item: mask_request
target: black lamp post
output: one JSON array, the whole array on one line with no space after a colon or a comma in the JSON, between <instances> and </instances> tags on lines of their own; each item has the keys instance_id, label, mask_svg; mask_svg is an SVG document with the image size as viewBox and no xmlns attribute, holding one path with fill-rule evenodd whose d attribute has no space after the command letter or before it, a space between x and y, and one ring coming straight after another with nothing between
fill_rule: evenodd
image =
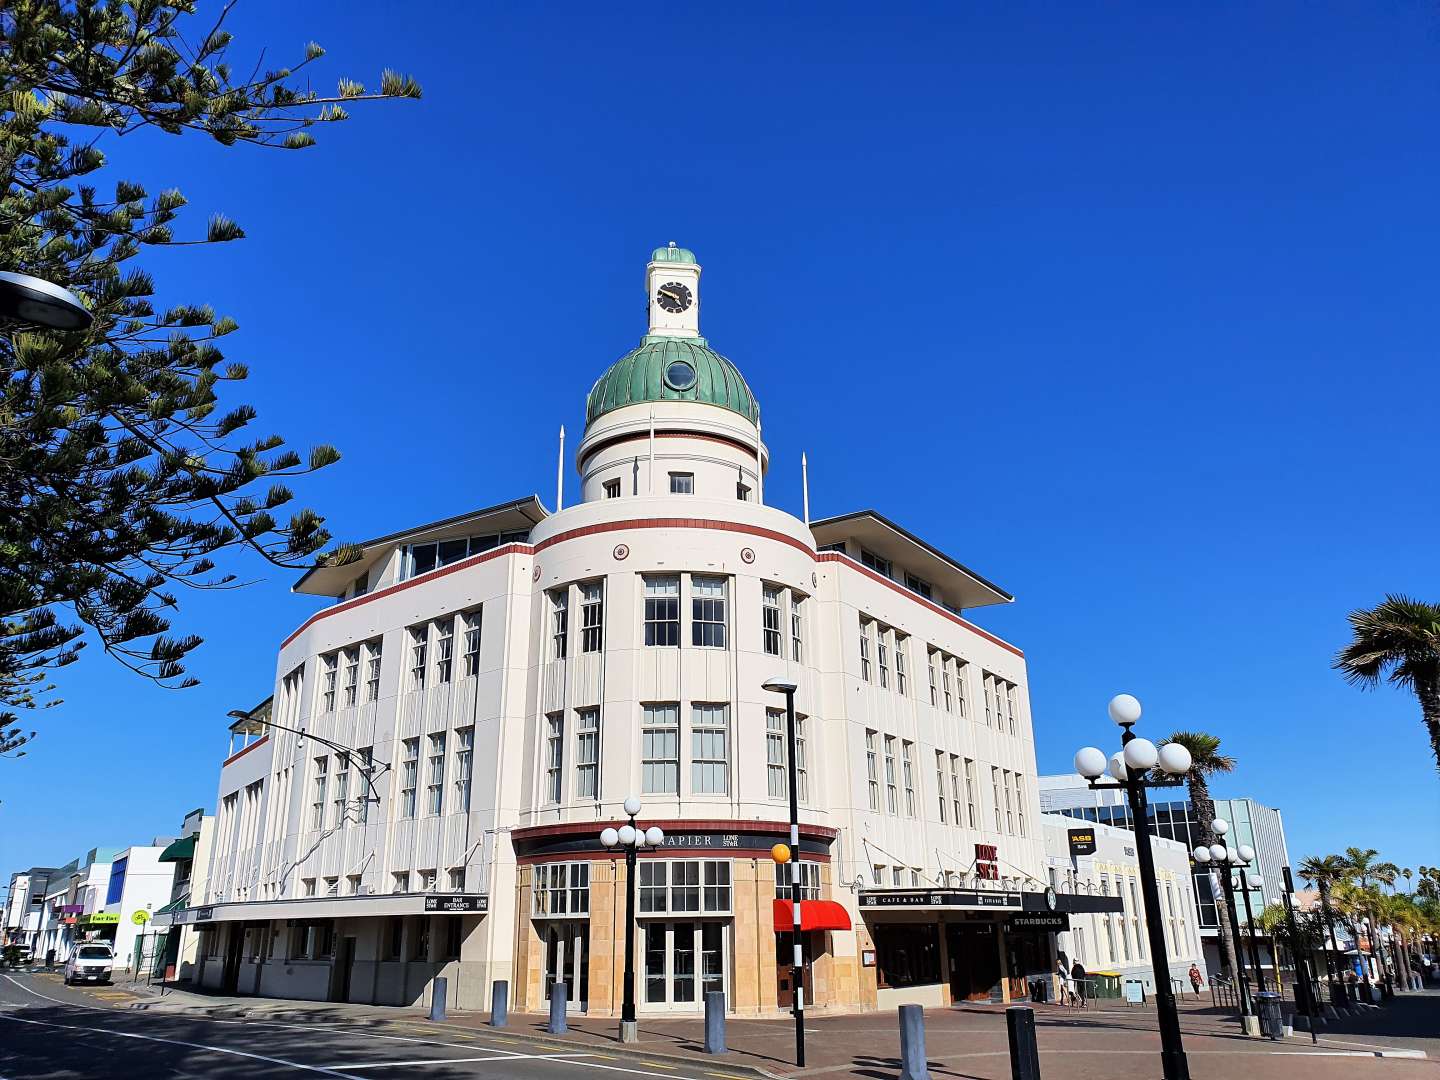
<instances>
[{"instance_id":1,"label":"black lamp post","mask_svg":"<svg viewBox=\"0 0 1440 1080\"><path fill-rule=\"evenodd\" d=\"M779 679L772 679L762 684L762 689L784 695L786 701L788 778L790 821L790 857L792 933L793 944L792 965L792 1013L794 1018L796 1045L796 1063L799 1068L805 1065L804 998L804 981L801 902L801 872L799 866L798 797L798 768L796 750L796 723L794 701L797 683Z\"/></svg>"},{"instance_id":2,"label":"black lamp post","mask_svg":"<svg viewBox=\"0 0 1440 1080\"><path fill-rule=\"evenodd\" d=\"M623 809L630 821L618 828L606 827L600 834L601 843L606 849L624 846L627 872L626 916L625 929L625 959L620 1037L623 1043L638 1042L638 1025L636 1013L634 957L636 949L635 932L635 910L637 851L641 845L657 847L664 843L664 831L655 825L643 830L635 821L642 808L640 800L633 795L624 800Z\"/></svg>"},{"instance_id":3,"label":"black lamp post","mask_svg":"<svg viewBox=\"0 0 1440 1080\"><path fill-rule=\"evenodd\" d=\"M1163 920L1153 857L1146 790L1151 787L1180 786L1193 763L1189 751L1181 744L1172 742L1158 748L1152 742L1136 736L1132 729L1142 713L1139 701L1131 695L1121 694L1111 699L1108 709L1111 719L1122 728L1122 751L1107 760L1103 750L1086 746L1075 755L1075 769L1090 782L1091 789L1124 788L1133 820L1154 979L1164 1080L1189 1080L1188 1061L1184 1053L1176 1003L1170 983ZM1156 766L1168 779L1152 779L1149 774ZM1115 783L1096 782L1107 770Z\"/></svg>"},{"instance_id":4,"label":"black lamp post","mask_svg":"<svg viewBox=\"0 0 1440 1080\"><path fill-rule=\"evenodd\" d=\"M1282 894L1290 940L1290 946L1294 960L1299 988L1304 1000L1304 1012L1308 1019L1313 1044L1318 1042L1318 1028L1321 1022L1317 989L1311 977L1308 958L1303 950L1296 921L1292 896L1294 891L1292 874L1289 865L1283 865L1284 890Z\"/></svg>"},{"instance_id":5,"label":"black lamp post","mask_svg":"<svg viewBox=\"0 0 1440 1080\"><path fill-rule=\"evenodd\" d=\"M12 272L0 272L0 318L45 329L65 331L84 330L92 324L93 316L73 293L44 279Z\"/></svg>"},{"instance_id":6,"label":"black lamp post","mask_svg":"<svg viewBox=\"0 0 1440 1080\"><path fill-rule=\"evenodd\" d=\"M1250 1019L1254 1014L1250 998L1249 977L1245 970L1245 951L1240 934L1237 908L1231 866L1241 861L1240 852L1220 842L1208 846L1197 846L1192 853L1193 861L1202 866L1213 862L1215 866L1212 876L1212 882L1217 880L1223 891L1231 928L1232 942L1238 969L1235 973L1242 1021L1247 1031L1258 1031ZM1229 829L1229 824L1223 819L1216 819L1210 824L1214 835L1223 839Z\"/></svg>"}]
</instances>

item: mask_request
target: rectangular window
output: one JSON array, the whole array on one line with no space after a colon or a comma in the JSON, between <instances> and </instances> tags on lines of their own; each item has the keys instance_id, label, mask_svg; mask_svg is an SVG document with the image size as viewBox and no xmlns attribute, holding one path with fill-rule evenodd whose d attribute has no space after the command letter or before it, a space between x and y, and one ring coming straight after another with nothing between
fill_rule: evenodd
<instances>
[{"instance_id":1,"label":"rectangular window","mask_svg":"<svg viewBox=\"0 0 1440 1080\"><path fill-rule=\"evenodd\" d=\"M382 648L381 640L366 643L366 702L373 702L377 700L380 683Z\"/></svg>"},{"instance_id":2,"label":"rectangular window","mask_svg":"<svg viewBox=\"0 0 1440 1080\"><path fill-rule=\"evenodd\" d=\"M949 759L949 765L950 795L952 804L953 820L957 826L962 826L966 823L962 813L963 799L958 755L950 754Z\"/></svg>"},{"instance_id":3,"label":"rectangular window","mask_svg":"<svg viewBox=\"0 0 1440 1080\"><path fill-rule=\"evenodd\" d=\"M466 812L470 811L474 738L474 729L472 725L456 730L455 757L455 778L456 796L455 809L459 812Z\"/></svg>"},{"instance_id":4,"label":"rectangular window","mask_svg":"<svg viewBox=\"0 0 1440 1080\"><path fill-rule=\"evenodd\" d=\"M351 647L344 650L343 655L344 665L343 704L348 707L356 706L358 699L360 664L360 651L358 647Z\"/></svg>"},{"instance_id":5,"label":"rectangular window","mask_svg":"<svg viewBox=\"0 0 1440 1080\"><path fill-rule=\"evenodd\" d=\"M598 770L600 750L599 708L590 707L576 710L576 799L598 799Z\"/></svg>"},{"instance_id":6,"label":"rectangular window","mask_svg":"<svg viewBox=\"0 0 1440 1080\"><path fill-rule=\"evenodd\" d=\"M905 584L908 589L929 600L932 595L932 589L930 584L924 580L914 575L907 572L905 575Z\"/></svg>"},{"instance_id":7,"label":"rectangular window","mask_svg":"<svg viewBox=\"0 0 1440 1080\"><path fill-rule=\"evenodd\" d=\"M737 499L741 501L749 501L751 494L751 488L742 482L737 481L736 492Z\"/></svg>"},{"instance_id":8,"label":"rectangular window","mask_svg":"<svg viewBox=\"0 0 1440 1080\"><path fill-rule=\"evenodd\" d=\"M1017 813L1018 831L1020 836L1026 836L1025 805L1023 781L1021 774L1015 772L1012 776L1015 794Z\"/></svg>"},{"instance_id":9,"label":"rectangular window","mask_svg":"<svg viewBox=\"0 0 1440 1080\"><path fill-rule=\"evenodd\" d=\"M917 812L914 773L913 750L915 745L909 741L902 741L902 764L903 776L906 798L907 814L914 818Z\"/></svg>"},{"instance_id":10,"label":"rectangular window","mask_svg":"<svg viewBox=\"0 0 1440 1080\"><path fill-rule=\"evenodd\" d=\"M434 869L425 869L420 872L420 891L425 892L432 892L437 891L437 871Z\"/></svg>"},{"instance_id":11,"label":"rectangular window","mask_svg":"<svg viewBox=\"0 0 1440 1080\"><path fill-rule=\"evenodd\" d=\"M861 547L861 562L865 566L888 578L892 576L892 566L890 561L875 554Z\"/></svg>"},{"instance_id":12,"label":"rectangular window","mask_svg":"<svg viewBox=\"0 0 1440 1080\"><path fill-rule=\"evenodd\" d=\"M334 826L338 828L345 823L348 798L350 771L350 759L348 753L336 754L335 780L332 801Z\"/></svg>"},{"instance_id":13,"label":"rectangular window","mask_svg":"<svg viewBox=\"0 0 1440 1080\"><path fill-rule=\"evenodd\" d=\"M678 646L680 629L679 610L680 582L678 576L645 576L644 581L644 594L645 644L649 646Z\"/></svg>"},{"instance_id":14,"label":"rectangular window","mask_svg":"<svg viewBox=\"0 0 1440 1080\"><path fill-rule=\"evenodd\" d=\"M322 664L321 682L322 690L322 713L333 713L336 704L338 672L338 654L333 652L321 656Z\"/></svg>"},{"instance_id":15,"label":"rectangular window","mask_svg":"<svg viewBox=\"0 0 1440 1080\"><path fill-rule=\"evenodd\" d=\"M567 655L568 633L568 588L562 588L549 592L551 608L551 632L552 646L551 659L564 659Z\"/></svg>"},{"instance_id":16,"label":"rectangular window","mask_svg":"<svg viewBox=\"0 0 1440 1080\"><path fill-rule=\"evenodd\" d=\"M942 654L941 667L941 679L944 710L948 713L953 712L952 686L950 660Z\"/></svg>"},{"instance_id":17,"label":"rectangular window","mask_svg":"<svg viewBox=\"0 0 1440 1080\"><path fill-rule=\"evenodd\" d=\"M397 894L409 892L409 883L410 875L409 871L398 871L392 873L392 893Z\"/></svg>"},{"instance_id":18,"label":"rectangular window","mask_svg":"<svg viewBox=\"0 0 1440 1080\"><path fill-rule=\"evenodd\" d=\"M728 705L693 703L692 708L692 794L728 794Z\"/></svg>"},{"instance_id":19,"label":"rectangular window","mask_svg":"<svg viewBox=\"0 0 1440 1080\"><path fill-rule=\"evenodd\" d=\"M994 706L994 677L986 673L983 678L984 701L985 707L985 723L987 727L994 726L993 716Z\"/></svg>"},{"instance_id":20,"label":"rectangular window","mask_svg":"<svg viewBox=\"0 0 1440 1080\"><path fill-rule=\"evenodd\" d=\"M1002 821L1001 817L1002 799L1000 787L1001 783L1000 775L1001 771L998 767L991 766L991 772L995 830L998 833L1002 831Z\"/></svg>"},{"instance_id":21,"label":"rectangular window","mask_svg":"<svg viewBox=\"0 0 1440 1080\"><path fill-rule=\"evenodd\" d=\"M427 802L427 813L433 815L441 813L443 806L443 791L445 764L446 735L443 731L429 735Z\"/></svg>"},{"instance_id":22,"label":"rectangular window","mask_svg":"<svg viewBox=\"0 0 1440 1080\"><path fill-rule=\"evenodd\" d=\"M692 607L692 644L698 647L726 648L726 616L727 582L724 577L704 577L696 575L691 579Z\"/></svg>"},{"instance_id":23,"label":"rectangular window","mask_svg":"<svg viewBox=\"0 0 1440 1080\"><path fill-rule=\"evenodd\" d=\"M314 897L316 894L317 879L313 878L305 878L301 879L302 893L304 897Z\"/></svg>"},{"instance_id":24,"label":"rectangular window","mask_svg":"<svg viewBox=\"0 0 1440 1080\"><path fill-rule=\"evenodd\" d=\"M964 764L966 801L967 805L967 818L970 829L978 829L979 810L978 805L978 792L975 768L975 763L973 759L965 759Z\"/></svg>"},{"instance_id":25,"label":"rectangular window","mask_svg":"<svg viewBox=\"0 0 1440 1080\"><path fill-rule=\"evenodd\" d=\"M930 649L927 653L927 663L930 701L931 707L939 707L939 690L937 678L937 653Z\"/></svg>"},{"instance_id":26,"label":"rectangular window","mask_svg":"<svg viewBox=\"0 0 1440 1080\"><path fill-rule=\"evenodd\" d=\"M445 921L446 932L445 943L445 958L452 960L460 959L463 940L463 918L459 916L448 916Z\"/></svg>"},{"instance_id":27,"label":"rectangular window","mask_svg":"<svg viewBox=\"0 0 1440 1080\"><path fill-rule=\"evenodd\" d=\"M1012 736L1017 734L1017 718L1018 710L1017 706L1016 687L1010 684L1006 684L1006 707L1008 727L1009 732Z\"/></svg>"},{"instance_id":28,"label":"rectangular window","mask_svg":"<svg viewBox=\"0 0 1440 1080\"><path fill-rule=\"evenodd\" d=\"M360 895L362 884L362 875L358 874L347 875L346 882L346 889L347 895Z\"/></svg>"},{"instance_id":29,"label":"rectangular window","mask_svg":"<svg viewBox=\"0 0 1440 1080\"><path fill-rule=\"evenodd\" d=\"M882 626L877 626L876 640L877 644L877 654L879 678L879 685L883 688L888 688L890 683L889 672L889 648L887 642L888 630Z\"/></svg>"},{"instance_id":30,"label":"rectangular window","mask_svg":"<svg viewBox=\"0 0 1440 1080\"><path fill-rule=\"evenodd\" d=\"M545 797L547 802L552 804L561 802L563 784L562 780L564 731L564 714L560 712L547 714L547 740Z\"/></svg>"},{"instance_id":31,"label":"rectangular window","mask_svg":"<svg viewBox=\"0 0 1440 1080\"><path fill-rule=\"evenodd\" d=\"M465 869L462 867L453 867L448 870L448 886L450 891L454 893L463 893L465 889Z\"/></svg>"},{"instance_id":32,"label":"rectangular window","mask_svg":"<svg viewBox=\"0 0 1440 1080\"><path fill-rule=\"evenodd\" d=\"M804 626L803 597L792 590L790 598L790 613L792 656L793 661L797 663L803 662L803 630Z\"/></svg>"},{"instance_id":33,"label":"rectangular window","mask_svg":"<svg viewBox=\"0 0 1440 1080\"><path fill-rule=\"evenodd\" d=\"M608 499L618 498L621 494L621 480L619 478L608 480L603 483L604 498Z\"/></svg>"},{"instance_id":34,"label":"rectangular window","mask_svg":"<svg viewBox=\"0 0 1440 1080\"><path fill-rule=\"evenodd\" d=\"M402 758L400 804L400 818L414 818L416 811L416 800L418 783L419 749L420 739L417 737L404 740L402 744Z\"/></svg>"},{"instance_id":35,"label":"rectangular window","mask_svg":"<svg viewBox=\"0 0 1440 1080\"><path fill-rule=\"evenodd\" d=\"M799 867L800 892L802 900L819 900L821 896L820 865L814 862L792 862L776 866L776 880L775 899L791 900L795 869Z\"/></svg>"},{"instance_id":36,"label":"rectangular window","mask_svg":"<svg viewBox=\"0 0 1440 1080\"><path fill-rule=\"evenodd\" d=\"M780 656L782 647L781 626L781 596L779 588L771 585L764 585L762 591L762 627L763 649L766 654Z\"/></svg>"},{"instance_id":37,"label":"rectangular window","mask_svg":"<svg viewBox=\"0 0 1440 1080\"><path fill-rule=\"evenodd\" d=\"M311 829L319 829L324 827L326 793L328 778L328 756L322 756L314 758L314 769Z\"/></svg>"},{"instance_id":38,"label":"rectangular window","mask_svg":"<svg viewBox=\"0 0 1440 1080\"><path fill-rule=\"evenodd\" d=\"M424 688L426 679L426 663L428 639L428 626L413 627L409 630L411 646L410 681L412 689L419 690Z\"/></svg>"},{"instance_id":39,"label":"rectangular window","mask_svg":"<svg viewBox=\"0 0 1440 1080\"><path fill-rule=\"evenodd\" d=\"M455 625L453 618L441 621L438 625L436 659L436 672L437 682L441 684L449 683L452 678L454 634Z\"/></svg>"},{"instance_id":40,"label":"rectangular window","mask_svg":"<svg viewBox=\"0 0 1440 1080\"><path fill-rule=\"evenodd\" d=\"M962 718L968 717L968 694L967 690L968 676L968 665L961 661L956 660L956 690L958 710L958 715Z\"/></svg>"},{"instance_id":41,"label":"rectangular window","mask_svg":"<svg viewBox=\"0 0 1440 1080\"><path fill-rule=\"evenodd\" d=\"M897 692L903 696L907 694L907 661L908 637L902 635L897 632L894 636L894 652Z\"/></svg>"},{"instance_id":42,"label":"rectangular window","mask_svg":"<svg viewBox=\"0 0 1440 1080\"><path fill-rule=\"evenodd\" d=\"M943 751L935 750L935 761L936 787L938 801L939 818L942 823L947 823L948 819L947 793L946 789L944 764L945 756Z\"/></svg>"},{"instance_id":43,"label":"rectangular window","mask_svg":"<svg viewBox=\"0 0 1440 1080\"><path fill-rule=\"evenodd\" d=\"M733 905L731 867L728 860L678 860L670 861L646 860L639 863L637 875L639 910L647 914L682 913L731 914Z\"/></svg>"},{"instance_id":44,"label":"rectangular window","mask_svg":"<svg viewBox=\"0 0 1440 1080\"><path fill-rule=\"evenodd\" d=\"M373 747L362 747L357 752L356 770L360 779L360 793L357 797L357 822L362 825L368 823L371 802L374 794L370 784L371 767L373 760Z\"/></svg>"},{"instance_id":45,"label":"rectangular window","mask_svg":"<svg viewBox=\"0 0 1440 1080\"><path fill-rule=\"evenodd\" d=\"M582 653L597 653L603 649L604 585L603 581L592 581L580 584L582 611Z\"/></svg>"},{"instance_id":46,"label":"rectangular window","mask_svg":"<svg viewBox=\"0 0 1440 1080\"><path fill-rule=\"evenodd\" d=\"M768 796L773 799L788 799L788 781L786 715L783 710L766 708L766 738L767 788Z\"/></svg>"},{"instance_id":47,"label":"rectangular window","mask_svg":"<svg viewBox=\"0 0 1440 1080\"><path fill-rule=\"evenodd\" d=\"M669 474L670 494L694 494L694 475L690 473L683 473L673 472Z\"/></svg>"},{"instance_id":48,"label":"rectangular window","mask_svg":"<svg viewBox=\"0 0 1440 1080\"><path fill-rule=\"evenodd\" d=\"M571 914L586 914L589 910L589 864L584 862L567 862L535 866L532 890L532 911L535 916L542 917Z\"/></svg>"},{"instance_id":49,"label":"rectangular window","mask_svg":"<svg viewBox=\"0 0 1440 1080\"><path fill-rule=\"evenodd\" d=\"M860 652L861 674L862 679L867 682L871 682L871 622L862 617L860 621Z\"/></svg>"},{"instance_id":50,"label":"rectangular window","mask_svg":"<svg viewBox=\"0 0 1440 1080\"><path fill-rule=\"evenodd\" d=\"M1008 770L1004 770L1002 780L1005 809L1005 819L1006 831L1013 835L1015 831L1015 825L1012 800L1012 775Z\"/></svg>"},{"instance_id":51,"label":"rectangular window","mask_svg":"<svg viewBox=\"0 0 1440 1080\"><path fill-rule=\"evenodd\" d=\"M339 880L338 876L331 876L324 879L325 890L324 895L328 897L334 897L339 895Z\"/></svg>"},{"instance_id":52,"label":"rectangular window","mask_svg":"<svg viewBox=\"0 0 1440 1080\"><path fill-rule=\"evenodd\" d=\"M463 649L462 672L464 677L477 676L480 653L481 633L481 612L477 610L462 614Z\"/></svg>"},{"instance_id":53,"label":"rectangular window","mask_svg":"<svg viewBox=\"0 0 1440 1080\"><path fill-rule=\"evenodd\" d=\"M878 758L876 744L877 731L867 730L865 734L867 781L869 808L874 811L879 811L879 795Z\"/></svg>"},{"instance_id":54,"label":"rectangular window","mask_svg":"<svg viewBox=\"0 0 1440 1080\"><path fill-rule=\"evenodd\" d=\"M897 773L895 751L896 738L887 734L884 738L885 771L887 803L887 809L890 814L898 814L898 800Z\"/></svg>"},{"instance_id":55,"label":"rectangular window","mask_svg":"<svg viewBox=\"0 0 1440 1080\"><path fill-rule=\"evenodd\" d=\"M645 705L642 724L642 792L646 794L679 794L679 707L678 703Z\"/></svg>"},{"instance_id":56,"label":"rectangular window","mask_svg":"<svg viewBox=\"0 0 1440 1080\"><path fill-rule=\"evenodd\" d=\"M808 803L808 776L806 754L806 717L796 714L796 766L797 800L803 804Z\"/></svg>"}]
</instances>

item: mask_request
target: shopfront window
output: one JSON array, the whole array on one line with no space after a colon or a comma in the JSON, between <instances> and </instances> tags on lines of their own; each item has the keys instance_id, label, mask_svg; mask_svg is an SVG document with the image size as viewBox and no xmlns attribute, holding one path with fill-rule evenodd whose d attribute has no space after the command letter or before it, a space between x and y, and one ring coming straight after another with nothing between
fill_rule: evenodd
<instances>
[{"instance_id":1,"label":"shopfront window","mask_svg":"<svg viewBox=\"0 0 1440 1080\"><path fill-rule=\"evenodd\" d=\"M941 974L938 923L919 924L878 924L873 928L878 982L881 988L896 988L940 983Z\"/></svg>"}]
</instances>

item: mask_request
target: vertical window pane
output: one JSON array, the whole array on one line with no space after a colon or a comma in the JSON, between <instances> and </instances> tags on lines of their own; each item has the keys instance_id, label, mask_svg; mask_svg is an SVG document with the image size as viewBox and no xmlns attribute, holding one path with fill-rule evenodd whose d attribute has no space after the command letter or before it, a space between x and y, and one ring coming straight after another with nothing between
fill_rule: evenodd
<instances>
[{"instance_id":1,"label":"vertical window pane","mask_svg":"<svg viewBox=\"0 0 1440 1080\"><path fill-rule=\"evenodd\" d=\"M576 798L596 798L598 794L598 771L600 747L599 708L584 708L576 712Z\"/></svg>"},{"instance_id":2,"label":"vertical window pane","mask_svg":"<svg viewBox=\"0 0 1440 1080\"><path fill-rule=\"evenodd\" d=\"M650 646L679 646L679 578L675 576L652 577L648 575L645 580L645 645Z\"/></svg>"},{"instance_id":3,"label":"vertical window pane","mask_svg":"<svg viewBox=\"0 0 1440 1080\"><path fill-rule=\"evenodd\" d=\"M562 791L563 746L564 736L564 713L557 712L547 715L547 765L545 798L548 803L557 803L561 801Z\"/></svg>"},{"instance_id":4,"label":"vertical window pane","mask_svg":"<svg viewBox=\"0 0 1440 1080\"><path fill-rule=\"evenodd\" d=\"M703 577L697 575L691 579L692 609L692 644L696 646L722 648L726 647L726 604L727 582L725 578L715 577Z\"/></svg>"},{"instance_id":5,"label":"vertical window pane","mask_svg":"<svg viewBox=\"0 0 1440 1080\"><path fill-rule=\"evenodd\" d=\"M586 582L580 586L582 605L582 653L592 653L602 651L603 644L603 581Z\"/></svg>"},{"instance_id":6,"label":"vertical window pane","mask_svg":"<svg viewBox=\"0 0 1440 1080\"><path fill-rule=\"evenodd\" d=\"M694 703L692 707L692 794L728 794L728 705Z\"/></svg>"},{"instance_id":7,"label":"vertical window pane","mask_svg":"<svg viewBox=\"0 0 1440 1080\"><path fill-rule=\"evenodd\" d=\"M649 794L679 794L679 707L678 703L644 705L642 732L642 792Z\"/></svg>"}]
</instances>

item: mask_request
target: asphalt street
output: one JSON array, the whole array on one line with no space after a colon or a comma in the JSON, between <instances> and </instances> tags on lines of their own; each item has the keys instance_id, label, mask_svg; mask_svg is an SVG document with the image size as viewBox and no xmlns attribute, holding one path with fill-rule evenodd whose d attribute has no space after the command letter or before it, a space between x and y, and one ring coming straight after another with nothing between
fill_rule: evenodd
<instances>
[{"instance_id":1,"label":"asphalt street","mask_svg":"<svg viewBox=\"0 0 1440 1080\"><path fill-rule=\"evenodd\" d=\"M690 1072L671 1064L649 1064L644 1057L543 1044L473 1029L428 1033L423 1024L309 1023L206 1019L134 1011L106 1004L101 992L67 988L60 983L20 972L0 974L0 1080L109 1080L113 1078L245 1080L278 1080L308 1076L379 1080L403 1075L428 1080L488 1080L493 1077L526 1080L620 1080L631 1077L662 1077L668 1080L719 1080L737 1075L721 1069Z\"/></svg>"}]
</instances>

